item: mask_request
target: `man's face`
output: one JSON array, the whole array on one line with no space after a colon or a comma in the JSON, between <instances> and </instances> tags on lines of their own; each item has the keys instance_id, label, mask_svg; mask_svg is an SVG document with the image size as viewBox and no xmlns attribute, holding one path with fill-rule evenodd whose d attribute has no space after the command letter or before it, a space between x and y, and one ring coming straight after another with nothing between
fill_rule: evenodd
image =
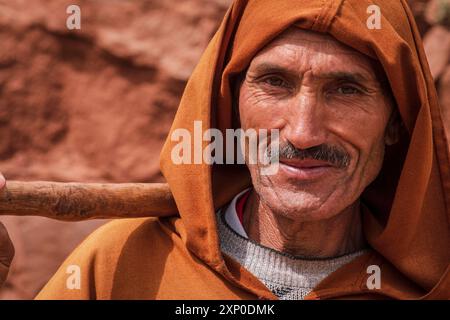
<instances>
[{"instance_id":1,"label":"man's face","mask_svg":"<svg viewBox=\"0 0 450 320\"><path fill-rule=\"evenodd\" d=\"M263 204L276 214L298 221L309 221L327 219L337 214L355 202L368 184L373 181L378 174L383 161L385 144L394 142L391 120L393 107L378 78L374 61L353 49L340 43L330 36L294 28L285 32L273 41L253 58L239 91L239 115L242 129L278 129L280 134L280 164L278 172L273 175L261 175L260 165L248 165L254 186Z\"/></svg>"}]
</instances>

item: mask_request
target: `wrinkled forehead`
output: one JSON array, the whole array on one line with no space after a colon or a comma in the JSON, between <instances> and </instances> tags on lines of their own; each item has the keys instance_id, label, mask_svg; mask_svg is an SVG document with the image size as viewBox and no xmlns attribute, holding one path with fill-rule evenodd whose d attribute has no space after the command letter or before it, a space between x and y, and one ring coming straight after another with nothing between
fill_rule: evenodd
<instances>
[{"instance_id":1,"label":"wrinkled forehead","mask_svg":"<svg viewBox=\"0 0 450 320\"><path fill-rule=\"evenodd\" d=\"M359 52L348 46L340 42L330 35L325 33L321 33L309 30L302 29L294 26L291 26L280 34L269 43L265 48L274 47L285 44L299 45L309 45L312 50L333 50L338 51L343 53L354 54L360 54Z\"/></svg>"},{"instance_id":2,"label":"wrinkled forehead","mask_svg":"<svg viewBox=\"0 0 450 320\"><path fill-rule=\"evenodd\" d=\"M326 73L331 71L360 74L369 79L380 82L380 84L385 85L387 81L383 68L379 62L348 46L340 42L330 35L302 29L295 27L290 27L274 39L255 55L251 61L250 66L252 68L262 65L276 65L291 69L296 69L300 73L309 70Z\"/></svg>"}]
</instances>

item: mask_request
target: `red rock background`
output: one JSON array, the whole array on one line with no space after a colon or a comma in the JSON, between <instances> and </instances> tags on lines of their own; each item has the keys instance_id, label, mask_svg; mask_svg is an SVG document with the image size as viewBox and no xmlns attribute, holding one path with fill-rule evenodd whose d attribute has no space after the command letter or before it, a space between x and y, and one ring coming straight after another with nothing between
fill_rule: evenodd
<instances>
[{"instance_id":1,"label":"red rock background","mask_svg":"<svg viewBox=\"0 0 450 320\"><path fill-rule=\"evenodd\" d=\"M54 0L0 0L0 170L7 179L100 182L147 182L161 180L158 164L158 155L174 114L186 81L228 7L230 0L82 0L75 1ZM1 221L7 226L16 248L16 255L8 281L0 291L0 299L30 299L44 285L70 251L88 234L103 222L62 223L43 218L1 217ZM450 107L450 40L449 27L450 5L448 0L431 1L410 1L424 39L427 52L443 105ZM66 7L71 4L78 4L81 9L81 30L67 30L66 25ZM446 111L447 122L450 123L450 112Z\"/></svg>"}]
</instances>

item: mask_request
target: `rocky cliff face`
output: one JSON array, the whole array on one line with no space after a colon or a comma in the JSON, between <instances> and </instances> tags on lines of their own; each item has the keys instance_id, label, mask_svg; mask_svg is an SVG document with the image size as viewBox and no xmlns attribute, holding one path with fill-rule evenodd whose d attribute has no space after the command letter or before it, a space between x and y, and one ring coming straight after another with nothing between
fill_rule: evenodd
<instances>
[{"instance_id":1,"label":"rocky cliff face","mask_svg":"<svg viewBox=\"0 0 450 320\"><path fill-rule=\"evenodd\" d=\"M146 182L160 180L159 165L159 152L169 128L186 81L221 20L229 4L229 0L138 0L81 0L76 2L81 9L81 30L68 30L66 26L67 7L75 1L55 0L0 0L0 170L9 179L71 181ZM16 245L16 256L8 282L0 291L1 298L32 298L71 250L102 221L69 224L38 218L1 217Z\"/></svg>"},{"instance_id":2,"label":"rocky cliff face","mask_svg":"<svg viewBox=\"0 0 450 320\"><path fill-rule=\"evenodd\" d=\"M436 81L436 85L443 110L444 119L447 131L448 137L450 137L450 0L409 0L410 5L416 18L419 28L422 34L425 50L429 63L432 74Z\"/></svg>"},{"instance_id":3,"label":"rocky cliff face","mask_svg":"<svg viewBox=\"0 0 450 320\"><path fill-rule=\"evenodd\" d=\"M226 11L231 0L80 0L76 1L56 0L0 0L0 170L9 179L70 181L141 182L157 181L161 179L158 163L159 151L169 128L186 81ZM1 221L8 227L16 247L16 256L8 282L0 291L0 298L32 298L76 244L103 222L63 223L41 218L2 217ZM450 108L450 69L449 62L450 44L448 12L445 7L446 0L432 1L410 1L425 39L427 51L443 104ZM75 2L81 7L81 30L68 30L66 26L67 7ZM450 124L450 112L446 119Z\"/></svg>"}]
</instances>

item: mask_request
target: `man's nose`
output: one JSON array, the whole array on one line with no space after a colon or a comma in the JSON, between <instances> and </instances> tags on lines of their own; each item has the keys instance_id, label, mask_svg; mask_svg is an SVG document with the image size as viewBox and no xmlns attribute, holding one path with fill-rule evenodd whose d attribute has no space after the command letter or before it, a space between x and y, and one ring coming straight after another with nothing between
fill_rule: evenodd
<instances>
[{"instance_id":1,"label":"man's nose","mask_svg":"<svg viewBox=\"0 0 450 320\"><path fill-rule=\"evenodd\" d=\"M289 126L285 138L289 140L297 149L305 149L322 144L326 141L327 133L325 124L324 111L318 100L319 100L315 91L311 88L302 88L290 105L290 113L288 121Z\"/></svg>"}]
</instances>

